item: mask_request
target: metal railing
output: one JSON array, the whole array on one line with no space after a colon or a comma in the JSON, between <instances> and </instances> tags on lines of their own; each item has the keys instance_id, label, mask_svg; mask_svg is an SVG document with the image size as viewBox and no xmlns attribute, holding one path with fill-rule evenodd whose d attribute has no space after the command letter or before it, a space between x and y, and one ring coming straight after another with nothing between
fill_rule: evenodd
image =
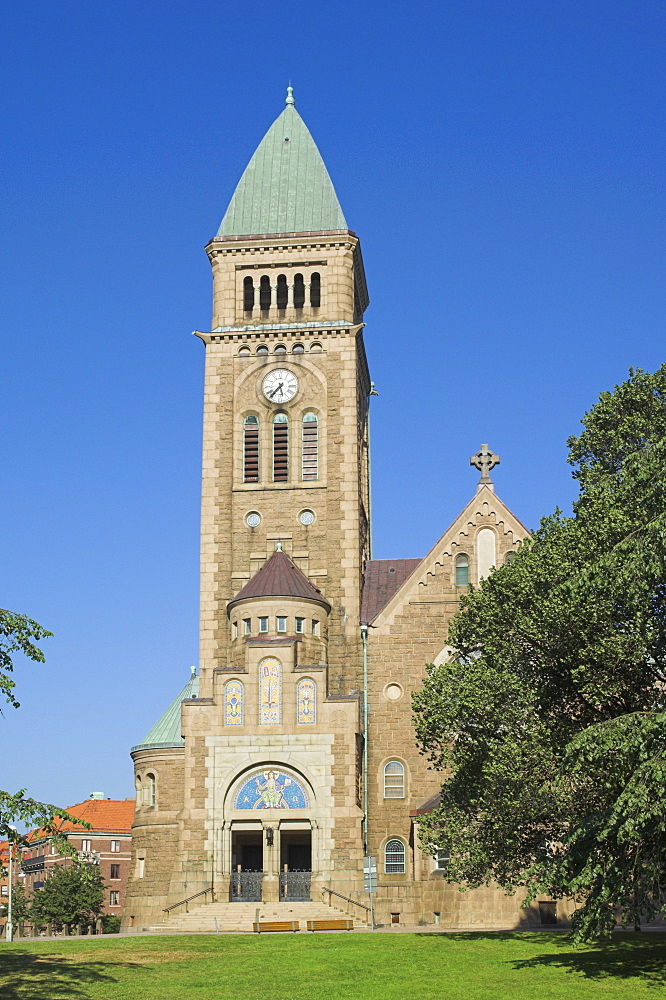
<instances>
[{"instance_id":1,"label":"metal railing","mask_svg":"<svg viewBox=\"0 0 666 1000\"><path fill-rule=\"evenodd\" d=\"M210 892L212 896L212 902L215 902L214 886L212 885L188 897L163 909L163 912L168 913L172 910L182 905L186 906L186 912L189 912L187 905L189 902Z\"/></svg>"},{"instance_id":2,"label":"metal railing","mask_svg":"<svg viewBox=\"0 0 666 1000\"><path fill-rule=\"evenodd\" d=\"M347 903L356 906L365 911L364 919L368 921L370 912L370 907L358 901L344 895L326 886L323 886L321 892L329 894L328 905L331 905L331 896L335 896L340 899L344 900Z\"/></svg>"}]
</instances>

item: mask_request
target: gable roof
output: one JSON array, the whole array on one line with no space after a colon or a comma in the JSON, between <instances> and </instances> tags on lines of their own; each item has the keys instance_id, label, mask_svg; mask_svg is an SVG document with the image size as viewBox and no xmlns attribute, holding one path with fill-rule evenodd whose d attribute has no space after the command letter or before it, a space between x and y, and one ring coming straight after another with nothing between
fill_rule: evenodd
<instances>
[{"instance_id":1,"label":"gable roof","mask_svg":"<svg viewBox=\"0 0 666 1000\"><path fill-rule=\"evenodd\" d=\"M362 598L361 617L361 623L369 623L377 616L416 568L423 560L420 558L371 560L366 563Z\"/></svg>"},{"instance_id":2,"label":"gable roof","mask_svg":"<svg viewBox=\"0 0 666 1000\"><path fill-rule=\"evenodd\" d=\"M511 536L512 540L520 540L529 536L530 532L509 509L497 495L491 485L483 484L478 487L476 493L423 559L418 561L412 572L385 602L374 615L375 627L381 627L389 622L393 616L415 592L424 593L430 581L434 580L441 568L443 556L453 557L456 551L464 551L479 526L483 526L489 516L495 519L489 522L501 533Z\"/></svg>"},{"instance_id":3,"label":"gable roof","mask_svg":"<svg viewBox=\"0 0 666 1000\"><path fill-rule=\"evenodd\" d=\"M135 799L131 798L122 800L102 799L90 799L67 808L67 812L74 816L91 824L92 829L90 830L69 820L64 820L59 817L54 818L53 826L62 833L71 832L96 833L101 832L130 833L134 817L135 805ZM28 841L38 840L51 834L43 828L31 831L28 835Z\"/></svg>"},{"instance_id":4,"label":"gable roof","mask_svg":"<svg viewBox=\"0 0 666 1000\"><path fill-rule=\"evenodd\" d=\"M184 740L181 733L181 704L183 700L197 697L199 692L199 677L193 673L188 682L178 695L148 732L141 743L131 748L130 753L144 749L176 747L184 746Z\"/></svg>"},{"instance_id":5,"label":"gable roof","mask_svg":"<svg viewBox=\"0 0 666 1000\"><path fill-rule=\"evenodd\" d=\"M227 613L239 602L250 598L289 597L313 601L330 611L330 605L319 591L293 562L285 552L279 550L274 552L260 569L229 603Z\"/></svg>"},{"instance_id":6,"label":"gable roof","mask_svg":"<svg viewBox=\"0 0 666 1000\"><path fill-rule=\"evenodd\" d=\"M241 177L218 231L216 237L348 230L347 224L331 180L315 142L293 103L293 97L289 93L286 107L266 133Z\"/></svg>"}]
</instances>

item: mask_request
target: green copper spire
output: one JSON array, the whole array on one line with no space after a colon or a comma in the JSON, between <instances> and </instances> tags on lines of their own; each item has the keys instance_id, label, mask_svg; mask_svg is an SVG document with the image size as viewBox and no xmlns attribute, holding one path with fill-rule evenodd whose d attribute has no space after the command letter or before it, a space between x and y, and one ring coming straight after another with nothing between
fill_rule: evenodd
<instances>
[{"instance_id":1,"label":"green copper spire","mask_svg":"<svg viewBox=\"0 0 666 1000\"><path fill-rule=\"evenodd\" d=\"M143 749L162 747L174 747L185 746L181 734L181 702L185 699L197 697L199 692L199 678L196 674L195 668L191 668L191 676L188 682L176 698L149 731L139 745L132 747L131 752Z\"/></svg>"},{"instance_id":2,"label":"green copper spire","mask_svg":"<svg viewBox=\"0 0 666 1000\"><path fill-rule=\"evenodd\" d=\"M313 138L295 108L292 86L287 88L286 107L267 132L254 154L240 180L218 231L217 237L343 230L348 228L331 180Z\"/></svg>"}]
</instances>

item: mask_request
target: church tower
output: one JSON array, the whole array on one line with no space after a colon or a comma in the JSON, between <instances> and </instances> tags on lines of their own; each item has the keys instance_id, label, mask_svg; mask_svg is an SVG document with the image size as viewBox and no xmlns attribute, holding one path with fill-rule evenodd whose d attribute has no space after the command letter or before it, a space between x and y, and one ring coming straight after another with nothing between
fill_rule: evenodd
<instances>
[{"instance_id":1,"label":"church tower","mask_svg":"<svg viewBox=\"0 0 666 1000\"><path fill-rule=\"evenodd\" d=\"M196 333L205 345L204 421L201 534L201 611L200 668L132 752L137 797L132 864L124 911L124 928L164 927L249 929L258 903L264 913L299 904L299 920L315 916L315 907L347 907L356 920L368 920L363 874L363 855L376 859L375 913L381 923L444 924L450 927L509 926L517 906L495 891L462 894L445 882L445 849L433 858L420 849L418 818L436 805L440 781L415 746L410 694L421 686L426 665L449 657L448 625L468 587L513 558L527 531L496 495L489 473L500 460L484 445L471 462L483 473L475 495L423 559L370 559L368 405L371 387L363 343L363 317L368 298L359 241L346 221L325 165L289 91L285 108L265 135L243 173L218 230L206 247L213 273L212 330Z\"/></svg>"},{"instance_id":2,"label":"church tower","mask_svg":"<svg viewBox=\"0 0 666 1000\"><path fill-rule=\"evenodd\" d=\"M301 626L310 635L318 629L329 668L329 691L343 695L359 686L359 620L363 567L369 556L369 491L367 418L370 384L362 336L363 318L368 298L359 240L348 228L333 185L313 139L296 109L290 87L285 108L265 135L243 173L217 233L206 248L213 270L213 315L211 332L197 334L206 344L201 549L201 694L210 694L213 670L234 662L236 648L245 641L247 624L228 622L228 604L279 546L331 604L327 627L311 618Z\"/></svg>"}]
</instances>

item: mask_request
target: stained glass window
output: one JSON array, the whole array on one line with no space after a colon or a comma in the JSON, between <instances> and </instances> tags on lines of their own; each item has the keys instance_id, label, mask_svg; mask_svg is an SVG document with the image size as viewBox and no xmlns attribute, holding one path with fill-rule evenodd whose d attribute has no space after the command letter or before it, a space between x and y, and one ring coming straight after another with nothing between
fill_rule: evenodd
<instances>
[{"instance_id":1,"label":"stained glass window","mask_svg":"<svg viewBox=\"0 0 666 1000\"><path fill-rule=\"evenodd\" d=\"M242 726L244 721L243 717L244 705L244 692L242 682L237 680L229 680L225 686L225 711L224 724L227 726Z\"/></svg>"},{"instance_id":2,"label":"stained glass window","mask_svg":"<svg viewBox=\"0 0 666 1000\"><path fill-rule=\"evenodd\" d=\"M297 723L301 725L316 724L316 686L314 681L309 678L303 678L298 682L297 689Z\"/></svg>"},{"instance_id":3,"label":"stained glass window","mask_svg":"<svg viewBox=\"0 0 666 1000\"><path fill-rule=\"evenodd\" d=\"M281 723L281 663L276 657L266 657L259 663L259 724L264 725L276 725Z\"/></svg>"}]
</instances>

